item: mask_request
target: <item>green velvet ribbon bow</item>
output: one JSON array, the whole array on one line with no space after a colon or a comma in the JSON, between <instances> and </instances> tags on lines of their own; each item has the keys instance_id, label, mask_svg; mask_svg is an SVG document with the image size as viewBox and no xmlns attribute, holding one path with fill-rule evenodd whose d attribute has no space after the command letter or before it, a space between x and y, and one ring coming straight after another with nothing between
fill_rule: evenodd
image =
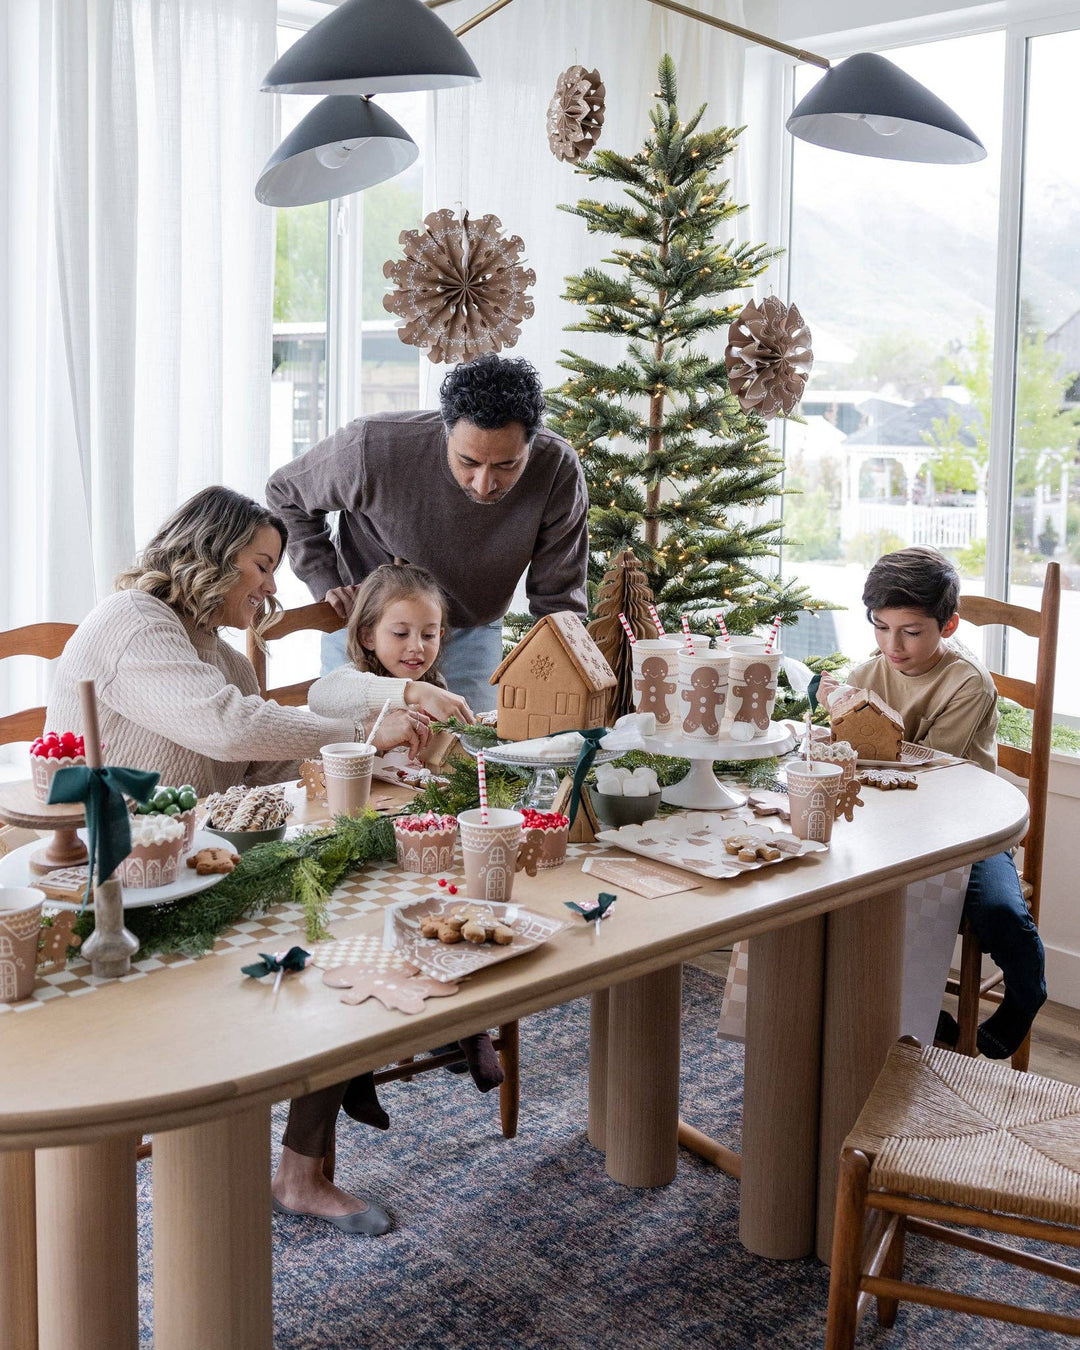
<instances>
[{"instance_id":1,"label":"green velvet ribbon bow","mask_svg":"<svg viewBox=\"0 0 1080 1350\"><path fill-rule=\"evenodd\" d=\"M279 971L298 971L303 970L310 953L298 946L294 946L282 955L261 953L259 962L241 967L242 974L261 979L269 974Z\"/></svg>"},{"instance_id":2,"label":"green velvet ribbon bow","mask_svg":"<svg viewBox=\"0 0 1080 1350\"><path fill-rule=\"evenodd\" d=\"M80 914L89 900L96 871L99 882L106 880L132 850L130 820L125 794L142 804L148 800L158 782L159 774L121 767L101 767L77 766L60 769L52 778L48 800L49 804L84 802L88 842L88 883Z\"/></svg>"},{"instance_id":3,"label":"green velvet ribbon bow","mask_svg":"<svg viewBox=\"0 0 1080 1350\"><path fill-rule=\"evenodd\" d=\"M600 742L607 734L609 729L604 727L578 731L584 740L574 772L572 792L568 810L568 815L571 825L575 820L585 779L592 766L596 754L600 747Z\"/></svg>"},{"instance_id":4,"label":"green velvet ribbon bow","mask_svg":"<svg viewBox=\"0 0 1080 1350\"><path fill-rule=\"evenodd\" d=\"M818 693L822 678L822 673L816 673L810 681L807 691L808 700L811 712L815 712L819 704Z\"/></svg>"}]
</instances>

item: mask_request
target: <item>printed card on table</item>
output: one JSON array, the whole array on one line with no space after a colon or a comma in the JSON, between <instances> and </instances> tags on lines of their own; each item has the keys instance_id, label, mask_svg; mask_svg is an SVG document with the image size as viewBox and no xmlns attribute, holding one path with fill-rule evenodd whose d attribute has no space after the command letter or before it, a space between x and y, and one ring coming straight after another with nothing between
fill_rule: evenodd
<instances>
[{"instance_id":1,"label":"printed card on table","mask_svg":"<svg viewBox=\"0 0 1080 1350\"><path fill-rule=\"evenodd\" d=\"M648 863L633 859L605 857L588 857L582 864L582 872L612 883L624 889L649 898L657 898L699 888L702 883L678 869L659 863Z\"/></svg>"}]
</instances>

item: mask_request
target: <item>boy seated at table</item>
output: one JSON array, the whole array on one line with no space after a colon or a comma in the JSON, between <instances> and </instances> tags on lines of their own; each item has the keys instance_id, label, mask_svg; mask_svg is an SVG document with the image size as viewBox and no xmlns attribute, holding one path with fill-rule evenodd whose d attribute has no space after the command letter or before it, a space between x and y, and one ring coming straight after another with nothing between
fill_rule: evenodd
<instances>
[{"instance_id":1,"label":"boy seated at table","mask_svg":"<svg viewBox=\"0 0 1080 1350\"><path fill-rule=\"evenodd\" d=\"M906 739L971 761L990 772L996 771L997 693L990 673L958 642L951 640L958 626L959 575L947 559L931 547L910 547L881 557L868 574L862 598L877 641L878 653L849 673L847 684L875 692L902 716ZM1004 976L1004 999L995 1012L978 1027L977 1048L988 1058L1007 1059L1021 1046L1046 995L1043 945L1023 897L1010 851L973 863L963 912L982 949L990 954ZM939 1017L937 1038L954 1046L959 1035L956 1020L944 1010ZM834 679L824 679L818 696L826 696L837 687Z\"/></svg>"}]
</instances>

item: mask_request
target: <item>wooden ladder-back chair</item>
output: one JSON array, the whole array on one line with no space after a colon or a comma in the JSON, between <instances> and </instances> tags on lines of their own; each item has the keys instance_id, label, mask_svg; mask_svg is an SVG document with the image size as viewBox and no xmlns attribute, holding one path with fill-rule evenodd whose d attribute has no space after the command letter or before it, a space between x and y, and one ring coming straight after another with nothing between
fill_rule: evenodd
<instances>
[{"instance_id":1,"label":"wooden ladder-back chair","mask_svg":"<svg viewBox=\"0 0 1080 1350\"><path fill-rule=\"evenodd\" d=\"M1014 628L1038 641L1035 682L991 672L998 694L1033 712L1031 750L1000 744L997 748L999 765L1027 782L1029 825L1023 844L1022 889L1033 919L1038 924L1045 835L1060 597L1060 565L1054 561L1047 565L1039 611L980 596L961 596L959 606L960 619L979 626L998 625ZM958 1052L975 1055L980 1000L1002 1001L1000 971L982 979L982 950L966 922L961 924L962 950L960 977L948 980L947 991L958 996ZM1022 1070L1028 1068L1030 1037L1012 1057L1012 1067Z\"/></svg>"},{"instance_id":2,"label":"wooden ladder-back chair","mask_svg":"<svg viewBox=\"0 0 1080 1350\"><path fill-rule=\"evenodd\" d=\"M38 623L0 633L0 659L19 656L33 656L51 660L60 656L68 640L75 631L76 625L64 623ZM0 717L0 745L24 741L33 741L45 731L46 707L39 706Z\"/></svg>"},{"instance_id":3,"label":"wooden ladder-back chair","mask_svg":"<svg viewBox=\"0 0 1080 1350\"><path fill-rule=\"evenodd\" d=\"M506 1139L514 1138L517 1130L520 1095L519 1059L519 1029L516 1021L500 1027L493 1044L499 1054L505 1076L500 1092L500 1116L502 1132ZM300 631L336 632L344 626L344 622L327 602L322 601L284 611L278 623L263 635L264 642L270 642ZM314 679L275 688L267 688L267 652L258 646L249 629L246 651L255 669L262 696L287 706L303 706ZM464 1055L458 1050L431 1057L411 1061L376 1072L376 1084L399 1080L407 1081L418 1074L445 1067L464 1064Z\"/></svg>"}]
</instances>

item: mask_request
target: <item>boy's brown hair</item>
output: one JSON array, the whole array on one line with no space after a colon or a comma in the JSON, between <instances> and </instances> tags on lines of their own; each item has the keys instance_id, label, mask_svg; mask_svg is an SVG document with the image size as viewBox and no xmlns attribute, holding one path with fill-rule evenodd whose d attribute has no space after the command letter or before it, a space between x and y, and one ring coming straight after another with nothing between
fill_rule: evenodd
<instances>
[{"instance_id":1,"label":"boy's brown hair","mask_svg":"<svg viewBox=\"0 0 1080 1350\"><path fill-rule=\"evenodd\" d=\"M446 598L434 577L426 569L406 563L383 564L368 575L358 588L348 623L346 650L348 658L359 670L386 677L388 673L373 650L362 646L361 632L376 625L387 606L399 599L430 598L439 606L441 627L444 635L448 626L448 614ZM438 671L436 661L419 679L445 688L445 681Z\"/></svg>"},{"instance_id":2,"label":"boy's brown hair","mask_svg":"<svg viewBox=\"0 0 1080 1350\"><path fill-rule=\"evenodd\" d=\"M928 546L914 546L885 555L874 564L867 576L862 596L868 619L872 621L874 613L883 609L900 608L921 610L936 621L941 630L958 610L960 579L955 567L940 552Z\"/></svg>"}]
</instances>

